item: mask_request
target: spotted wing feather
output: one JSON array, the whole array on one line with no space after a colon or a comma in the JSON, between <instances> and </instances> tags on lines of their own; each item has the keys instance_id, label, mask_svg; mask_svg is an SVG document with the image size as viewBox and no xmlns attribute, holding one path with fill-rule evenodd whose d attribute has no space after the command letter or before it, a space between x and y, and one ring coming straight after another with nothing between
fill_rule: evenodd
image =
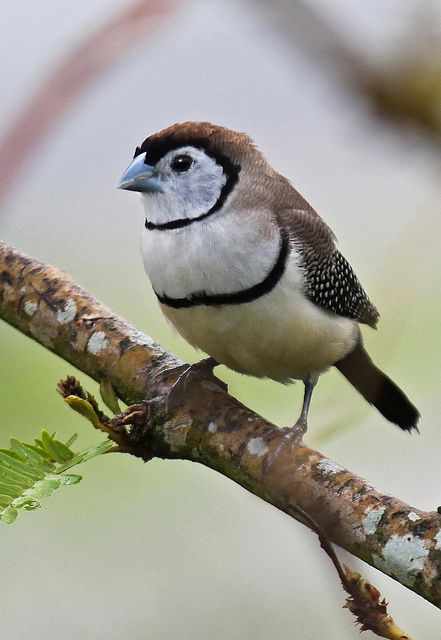
<instances>
[{"instance_id":1,"label":"spotted wing feather","mask_svg":"<svg viewBox=\"0 0 441 640\"><path fill-rule=\"evenodd\" d=\"M361 323L375 327L379 319L379 313L368 297L348 262L335 246L335 238L331 230L315 211L305 202L305 209L297 209L285 210L279 218L280 222L289 229L292 241L300 254L305 276L305 293L310 300L321 307L335 314L354 319Z\"/></svg>"},{"instance_id":2,"label":"spotted wing feather","mask_svg":"<svg viewBox=\"0 0 441 640\"><path fill-rule=\"evenodd\" d=\"M306 293L310 300L327 310L341 316L348 317L369 325L375 327L379 318L379 313L371 302L350 265L341 253L336 248L329 256L311 256L307 250L303 255L303 259L305 271Z\"/></svg>"}]
</instances>

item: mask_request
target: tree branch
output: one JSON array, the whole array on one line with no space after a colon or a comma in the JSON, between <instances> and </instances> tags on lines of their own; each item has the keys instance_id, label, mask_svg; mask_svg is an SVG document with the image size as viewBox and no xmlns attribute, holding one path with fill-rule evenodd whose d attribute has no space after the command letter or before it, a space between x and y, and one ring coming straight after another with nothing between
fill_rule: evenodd
<instances>
[{"instance_id":1,"label":"tree branch","mask_svg":"<svg viewBox=\"0 0 441 640\"><path fill-rule=\"evenodd\" d=\"M284 446L274 465L266 463L283 442L284 432L251 411L210 381L189 384L181 406L166 409L166 398L177 375L175 368L182 363L166 352L153 340L130 325L92 297L61 271L26 256L0 241L0 317L98 381L109 379L120 398L128 404L150 398L148 424L133 430L131 452L145 459L154 456L192 460L213 468L293 517L297 517L296 506L317 523L329 539L403 584L437 606L441 608L441 516L436 512L423 512L376 490L366 481L302 443Z\"/></svg>"}]
</instances>

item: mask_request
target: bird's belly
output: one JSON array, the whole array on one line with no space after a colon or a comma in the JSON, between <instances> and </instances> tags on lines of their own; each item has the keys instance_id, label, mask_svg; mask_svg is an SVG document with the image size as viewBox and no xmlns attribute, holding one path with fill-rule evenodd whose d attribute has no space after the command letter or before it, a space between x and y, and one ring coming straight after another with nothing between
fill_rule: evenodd
<instances>
[{"instance_id":1,"label":"bird's belly","mask_svg":"<svg viewBox=\"0 0 441 640\"><path fill-rule=\"evenodd\" d=\"M320 373L349 352L355 345L358 334L358 327L355 321L326 312L284 283L285 277L272 291L252 302L235 305L209 306L196 306L189 308L177 309L161 305L164 314L188 342L207 353L219 362L239 372L259 377L267 377L282 381L305 378L309 374Z\"/></svg>"}]
</instances>

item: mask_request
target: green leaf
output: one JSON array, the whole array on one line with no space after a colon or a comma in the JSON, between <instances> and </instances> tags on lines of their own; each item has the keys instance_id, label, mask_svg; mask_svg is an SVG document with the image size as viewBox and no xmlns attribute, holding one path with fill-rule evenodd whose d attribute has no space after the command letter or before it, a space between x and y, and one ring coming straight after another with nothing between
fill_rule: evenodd
<instances>
[{"instance_id":1,"label":"green leaf","mask_svg":"<svg viewBox=\"0 0 441 640\"><path fill-rule=\"evenodd\" d=\"M100 382L100 393L101 397L108 408L115 414L117 414L121 412L117 396L114 389L112 384L109 379L103 378Z\"/></svg>"},{"instance_id":2,"label":"green leaf","mask_svg":"<svg viewBox=\"0 0 441 640\"><path fill-rule=\"evenodd\" d=\"M56 440L55 435L43 430L40 437L35 439L33 443L27 443L21 442L14 438L10 439L10 449L0 449L0 521L9 524L14 522L21 510L34 510L41 507L41 500L50 496L61 487L73 485L78 483L83 479L80 475L64 473L70 468L83 463L110 450L115 444L108 440L79 452L74 452L70 447L78 435L74 434L66 443Z\"/></svg>"},{"instance_id":3,"label":"green leaf","mask_svg":"<svg viewBox=\"0 0 441 640\"><path fill-rule=\"evenodd\" d=\"M0 482L0 494L2 494L13 497L14 498L20 495L23 491L23 487L15 484Z\"/></svg>"},{"instance_id":4,"label":"green leaf","mask_svg":"<svg viewBox=\"0 0 441 640\"><path fill-rule=\"evenodd\" d=\"M65 474L63 473L58 476L60 484L60 486L67 486L79 483L82 479L82 476L74 474Z\"/></svg>"},{"instance_id":5,"label":"green leaf","mask_svg":"<svg viewBox=\"0 0 441 640\"><path fill-rule=\"evenodd\" d=\"M71 408L90 421L94 427L99 430L102 430L103 426L95 410L89 401L74 395L70 395L65 398L65 401Z\"/></svg>"},{"instance_id":6,"label":"green leaf","mask_svg":"<svg viewBox=\"0 0 441 640\"><path fill-rule=\"evenodd\" d=\"M73 457L70 461L63 465L58 469L56 473L61 473L69 469L74 466L85 462L97 456L105 453L109 451L114 445L111 441L107 440L95 446L89 448L79 453Z\"/></svg>"},{"instance_id":7,"label":"green leaf","mask_svg":"<svg viewBox=\"0 0 441 640\"><path fill-rule=\"evenodd\" d=\"M21 508L28 510L33 510L37 509L41 507L41 503L37 500L35 498L22 496L11 503L12 507L16 509Z\"/></svg>"},{"instance_id":8,"label":"green leaf","mask_svg":"<svg viewBox=\"0 0 441 640\"><path fill-rule=\"evenodd\" d=\"M37 451L29 448L26 444L20 442L14 438L10 438L11 449L20 456L21 459L27 459L33 465L38 467L42 465L46 466L50 466L48 462L49 456L44 456L38 449Z\"/></svg>"},{"instance_id":9,"label":"green leaf","mask_svg":"<svg viewBox=\"0 0 441 640\"><path fill-rule=\"evenodd\" d=\"M51 436L47 431L43 430L41 436L41 441L45 450L53 461L58 461L58 453L56 448L54 444L54 436Z\"/></svg>"},{"instance_id":10,"label":"green leaf","mask_svg":"<svg viewBox=\"0 0 441 640\"><path fill-rule=\"evenodd\" d=\"M12 507L8 507L1 512L0 513L0 520L6 523L6 524L10 524L14 522L18 515L18 510Z\"/></svg>"},{"instance_id":11,"label":"green leaf","mask_svg":"<svg viewBox=\"0 0 441 640\"><path fill-rule=\"evenodd\" d=\"M30 464L26 464L23 462L10 455L8 451L0 450L0 468L8 470L33 480L43 479L46 470L42 467L39 469L34 467Z\"/></svg>"},{"instance_id":12,"label":"green leaf","mask_svg":"<svg viewBox=\"0 0 441 640\"><path fill-rule=\"evenodd\" d=\"M72 443L76 441L78 437L78 433L76 433L72 435L65 444L66 447L70 447Z\"/></svg>"},{"instance_id":13,"label":"green leaf","mask_svg":"<svg viewBox=\"0 0 441 640\"><path fill-rule=\"evenodd\" d=\"M2 481L4 480L11 483L18 484L24 488L27 487L32 486L33 480L26 476L14 472L9 469L0 467L0 480Z\"/></svg>"},{"instance_id":14,"label":"green leaf","mask_svg":"<svg viewBox=\"0 0 441 640\"><path fill-rule=\"evenodd\" d=\"M11 504L12 501L11 496L2 494L0 494L0 507L6 507Z\"/></svg>"},{"instance_id":15,"label":"green leaf","mask_svg":"<svg viewBox=\"0 0 441 640\"><path fill-rule=\"evenodd\" d=\"M23 496L31 498L40 499L48 497L54 493L61 485L61 480L45 479L36 482L33 487L28 489L23 492ZM17 505L13 503L13 507Z\"/></svg>"},{"instance_id":16,"label":"green leaf","mask_svg":"<svg viewBox=\"0 0 441 640\"><path fill-rule=\"evenodd\" d=\"M44 449L36 444L30 443L21 443L24 447L33 451L41 457L46 460L50 460L50 457ZM34 441L37 442L37 440ZM68 446L70 445L65 445Z\"/></svg>"},{"instance_id":17,"label":"green leaf","mask_svg":"<svg viewBox=\"0 0 441 640\"><path fill-rule=\"evenodd\" d=\"M57 456L56 461L60 463L66 462L74 457L74 453L65 445L61 442L57 440L53 439L52 444L56 452Z\"/></svg>"}]
</instances>

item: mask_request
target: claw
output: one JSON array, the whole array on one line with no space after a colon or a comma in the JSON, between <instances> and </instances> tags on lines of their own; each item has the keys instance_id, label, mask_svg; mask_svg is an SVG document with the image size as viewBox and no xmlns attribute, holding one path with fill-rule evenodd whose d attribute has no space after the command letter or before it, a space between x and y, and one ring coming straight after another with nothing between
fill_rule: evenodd
<instances>
[{"instance_id":1,"label":"claw","mask_svg":"<svg viewBox=\"0 0 441 640\"><path fill-rule=\"evenodd\" d=\"M170 390L166 402L166 409L168 413L172 408L184 403L188 386L196 382L212 384L226 392L228 388L226 384L214 375L213 368L219 364L212 358L207 358L191 365L185 365L185 367Z\"/></svg>"},{"instance_id":2,"label":"claw","mask_svg":"<svg viewBox=\"0 0 441 640\"><path fill-rule=\"evenodd\" d=\"M145 461L151 460L152 456L150 452L151 406L152 402L155 402L156 398L152 398L129 406L126 410L116 415L110 420L109 425L114 430L124 434L120 447L120 451L128 451L140 457Z\"/></svg>"},{"instance_id":3,"label":"claw","mask_svg":"<svg viewBox=\"0 0 441 640\"><path fill-rule=\"evenodd\" d=\"M110 421L110 426L113 427L144 424L147 422L149 415L149 401L141 401L141 402L131 405L123 412L114 416Z\"/></svg>"},{"instance_id":4,"label":"claw","mask_svg":"<svg viewBox=\"0 0 441 640\"><path fill-rule=\"evenodd\" d=\"M285 430L286 432L282 437L278 446L273 452L267 454L266 460L264 461L263 474L264 481L269 474L272 473L273 468L277 466L280 460L288 453L289 449L293 449L300 445L302 441L303 435L306 430L306 424L299 424L299 420L293 427Z\"/></svg>"},{"instance_id":5,"label":"claw","mask_svg":"<svg viewBox=\"0 0 441 640\"><path fill-rule=\"evenodd\" d=\"M302 410L300 416L293 427L287 429L275 451L269 457L265 463L264 472L264 478L270 473L272 468L276 465L284 453L287 447L297 447L302 441L303 437L307 430L307 420L312 394L317 379L311 375L304 379L305 389Z\"/></svg>"}]
</instances>

